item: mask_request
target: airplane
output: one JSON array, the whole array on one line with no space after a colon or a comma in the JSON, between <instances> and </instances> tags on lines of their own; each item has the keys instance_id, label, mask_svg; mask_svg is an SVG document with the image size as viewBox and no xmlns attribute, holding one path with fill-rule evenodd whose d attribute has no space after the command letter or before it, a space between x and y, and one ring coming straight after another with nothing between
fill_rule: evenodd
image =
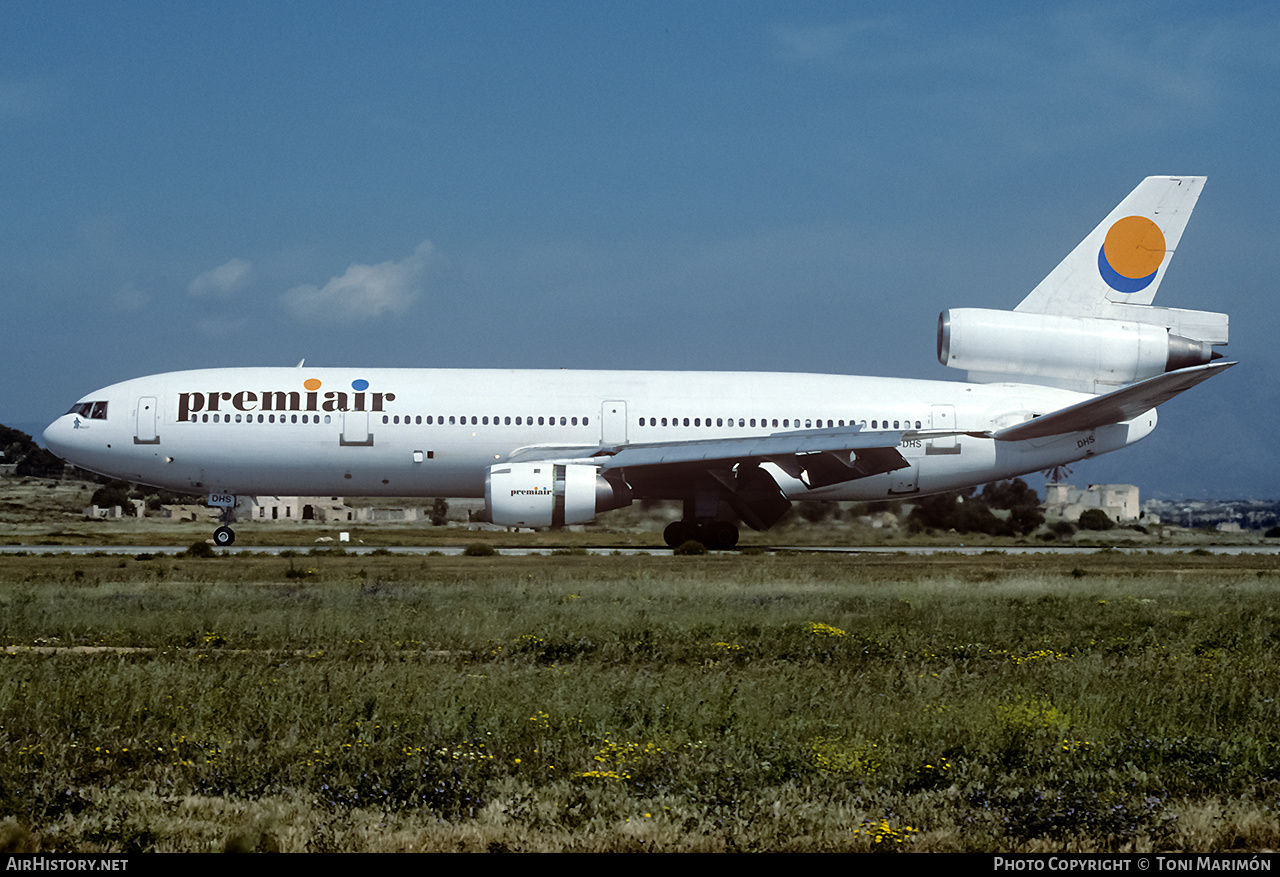
<instances>
[{"instance_id":1,"label":"airplane","mask_svg":"<svg viewBox=\"0 0 1280 877\"><path fill-rule=\"evenodd\" d=\"M224 509L214 544L234 543L232 508L237 494L484 497L489 519L500 526L540 528L590 523L598 514L643 499L681 500L684 514L663 533L672 548L694 539L713 549L732 549L740 538L736 522L766 531L799 499L872 501L946 492L1060 466L1132 445L1155 429L1156 406L1231 367L1213 347L1228 344L1227 314L1151 306L1206 178L1161 175L1145 179L1013 310L953 308L938 316L937 355L942 365L967 371L967 381L765 372L313 368L228 368L182 371L128 380L88 393L43 432L47 448L70 463L101 475L188 493L207 493L209 505Z\"/></svg>"}]
</instances>

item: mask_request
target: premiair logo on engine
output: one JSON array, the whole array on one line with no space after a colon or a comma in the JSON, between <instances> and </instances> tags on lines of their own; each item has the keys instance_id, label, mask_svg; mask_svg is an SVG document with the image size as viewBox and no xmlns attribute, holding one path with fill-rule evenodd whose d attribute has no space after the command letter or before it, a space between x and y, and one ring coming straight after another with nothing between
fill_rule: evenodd
<instances>
[{"instance_id":1,"label":"premiair logo on engine","mask_svg":"<svg viewBox=\"0 0 1280 877\"><path fill-rule=\"evenodd\" d=\"M303 391L289 390L194 391L178 393L178 422L190 420L195 414L203 412L342 412L353 411L383 412L386 404L395 401L395 393L367 392L370 383L362 378L352 381L349 390L328 390L321 392L322 382L314 377L303 382Z\"/></svg>"}]
</instances>

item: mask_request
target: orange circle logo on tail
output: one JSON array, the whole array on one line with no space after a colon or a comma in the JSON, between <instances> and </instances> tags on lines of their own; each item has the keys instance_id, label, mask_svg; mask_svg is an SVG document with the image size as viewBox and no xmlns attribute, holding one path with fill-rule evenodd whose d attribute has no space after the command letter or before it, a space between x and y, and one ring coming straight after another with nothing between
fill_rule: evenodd
<instances>
[{"instance_id":1,"label":"orange circle logo on tail","mask_svg":"<svg viewBox=\"0 0 1280 877\"><path fill-rule=\"evenodd\" d=\"M1108 231L1098 257L1099 272L1109 286L1120 292L1133 293L1146 288L1155 278L1166 255L1166 242L1162 231L1151 219L1140 216L1129 216L1116 221Z\"/></svg>"}]
</instances>

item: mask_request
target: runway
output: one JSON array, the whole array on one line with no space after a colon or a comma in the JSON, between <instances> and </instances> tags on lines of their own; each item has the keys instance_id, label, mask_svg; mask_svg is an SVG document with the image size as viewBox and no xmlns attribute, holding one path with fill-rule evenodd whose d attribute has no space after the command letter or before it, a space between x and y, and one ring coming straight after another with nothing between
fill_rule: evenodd
<instances>
[{"instance_id":1,"label":"runway","mask_svg":"<svg viewBox=\"0 0 1280 877\"><path fill-rule=\"evenodd\" d=\"M1095 546L942 546L938 547L786 546L761 546L760 550L766 553L780 552L861 555L980 555L987 554L1024 555L1035 554L1058 555L1089 555L1104 551L1138 555L1144 554L1173 555L1199 551L1220 555L1238 555L1247 554L1270 555L1280 554L1280 544L1259 545L1153 546L1120 546L1099 548ZM313 550L340 549L348 555L357 556L383 552L395 555L422 556L437 554L456 556L465 553L466 545L400 547L356 545L348 543L325 543L311 546L238 546L214 549L218 554L277 555L287 551L305 554ZM181 555L187 550L185 546L109 545L0 545L0 554L38 554L88 555L97 553L113 555ZM624 555L672 556L670 548L650 547L641 548L604 547L584 549L591 555ZM549 555L569 550L563 547L518 548L495 547L495 553L502 556ZM733 554L737 551L709 553Z\"/></svg>"}]
</instances>

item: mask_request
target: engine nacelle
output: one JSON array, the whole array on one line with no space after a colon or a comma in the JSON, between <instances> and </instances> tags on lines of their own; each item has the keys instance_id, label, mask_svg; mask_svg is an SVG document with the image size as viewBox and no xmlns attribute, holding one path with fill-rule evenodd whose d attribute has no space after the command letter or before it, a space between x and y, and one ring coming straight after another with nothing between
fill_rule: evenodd
<instances>
[{"instance_id":1,"label":"engine nacelle","mask_svg":"<svg viewBox=\"0 0 1280 877\"><path fill-rule=\"evenodd\" d=\"M485 499L490 521L504 526L549 527L588 523L594 520L597 513L631 504L631 493L625 484L612 482L601 475L599 467L581 464L558 464L547 462L497 464L490 467L486 476Z\"/></svg>"},{"instance_id":2,"label":"engine nacelle","mask_svg":"<svg viewBox=\"0 0 1280 877\"><path fill-rule=\"evenodd\" d=\"M1126 384L1180 368L1207 363L1216 357L1210 343L1175 335L1161 325L1120 320L966 308L943 311L938 320L938 359L945 366L966 369L990 380L1043 379L1073 383Z\"/></svg>"}]
</instances>

